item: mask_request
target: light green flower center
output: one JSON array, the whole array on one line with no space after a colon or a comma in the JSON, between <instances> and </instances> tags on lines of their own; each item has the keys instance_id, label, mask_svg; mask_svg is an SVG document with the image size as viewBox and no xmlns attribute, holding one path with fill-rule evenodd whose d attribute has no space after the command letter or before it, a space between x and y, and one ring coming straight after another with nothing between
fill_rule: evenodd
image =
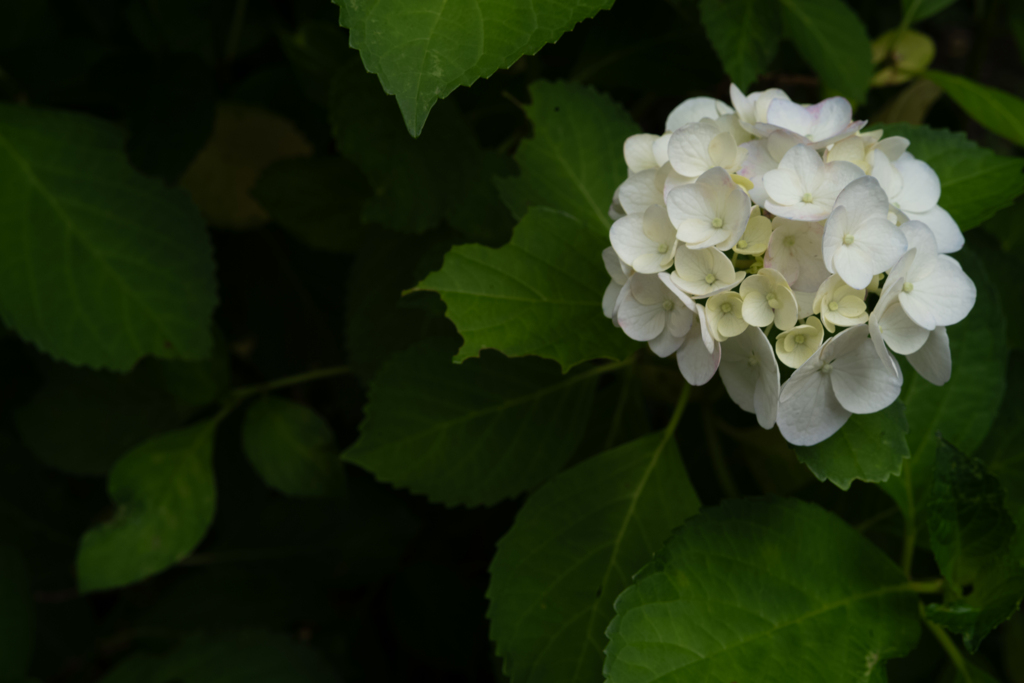
<instances>
[{"instance_id":1,"label":"light green flower center","mask_svg":"<svg viewBox=\"0 0 1024 683\"><path fill-rule=\"evenodd\" d=\"M796 344L801 345L805 343L806 339L804 335L803 334L799 334L794 336L794 340Z\"/></svg>"},{"instance_id":2,"label":"light green flower center","mask_svg":"<svg viewBox=\"0 0 1024 683\"><path fill-rule=\"evenodd\" d=\"M712 227L717 229L722 228L724 223L722 219L716 216L711 222Z\"/></svg>"},{"instance_id":3,"label":"light green flower center","mask_svg":"<svg viewBox=\"0 0 1024 683\"><path fill-rule=\"evenodd\" d=\"M839 306L838 302L833 301L829 303L828 307L830 311L834 311L838 310Z\"/></svg>"},{"instance_id":4,"label":"light green flower center","mask_svg":"<svg viewBox=\"0 0 1024 683\"><path fill-rule=\"evenodd\" d=\"M669 311L673 310L674 306L673 302L668 300L667 300L665 301L664 301L662 306L665 311Z\"/></svg>"},{"instance_id":5,"label":"light green flower center","mask_svg":"<svg viewBox=\"0 0 1024 683\"><path fill-rule=\"evenodd\" d=\"M742 239L738 241L736 246L742 249L747 247L749 243L745 240L743 240Z\"/></svg>"},{"instance_id":6,"label":"light green flower center","mask_svg":"<svg viewBox=\"0 0 1024 683\"><path fill-rule=\"evenodd\" d=\"M807 192L802 196L801 201L804 203L811 203L813 202L813 198L811 194L812 193Z\"/></svg>"},{"instance_id":7,"label":"light green flower center","mask_svg":"<svg viewBox=\"0 0 1024 683\"><path fill-rule=\"evenodd\" d=\"M712 284L717 280L716 276L712 273L708 273L705 277L704 279L707 284Z\"/></svg>"},{"instance_id":8,"label":"light green flower center","mask_svg":"<svg viewBox=\"0 0 1024 683\"><path fill-rule=\"evenodd\" d=\"M903 285L903 292L909 293L913 291L914 287L913 283L907 282L906 281Z\"/></svg>"},{"instance_id":9,"label":"light green flower center","mask_svg":"<svg viewBox=\"0 0 1024 683\"><path fill-rule=\"evenodd\" d=\"M659 254L663 254L667 253L668 249L668 245L662 244L658 246L658 252Z\"/></svg>"},{"instance_id":10,"label":"light green flower center","mask_svg":"<svg viewBox=\"0 0 1024 683\"><path fill-rule=\"evenodd\" d=\"M854 236L849 234L848 234L844 236L843 240L843 244L848 246L853 244L854 242Z\"/></svg>"},{"instance_id":11,"label":"light green flower center","mask_svg":"<svg viewBox=\"0 0 1024 683\"><path fill-rule=\"evenodd\" d=\"M730 313L732 310L732 305L728 303L723 303L721 307L721 311L724 313Z\"/></svg>"}]
</instances>

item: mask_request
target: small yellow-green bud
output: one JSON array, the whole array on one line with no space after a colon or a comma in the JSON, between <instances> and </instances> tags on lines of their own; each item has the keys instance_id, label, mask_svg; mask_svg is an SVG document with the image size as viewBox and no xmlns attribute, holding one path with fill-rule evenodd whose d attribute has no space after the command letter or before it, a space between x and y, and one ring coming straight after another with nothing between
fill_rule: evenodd
<instances>
[{"instance_id":1,"label":"small yellow-green bud","mask_svg":"<svg viewBox=\"0 0 1024 683\"><path fill-rule=\"evenodd\" d=\"M712 227L718 229L722 227L724 223L722 219L716 216L711 222Z\"/></svg>"},{"instance_id":2,"label":"small yellow-green bud","mask_svg":"<svg viewBox=\"0 0 1024 683\"><path fill-rule=\"evenodd\" d=\"M830 302L828 306L830 311L834 311L838 310L839 306L838 302L834 301Z\"/></svg>"},{"instance_id":3,"label":"small yellow-green bud","mask_svg":"<svg viewBox=\"0 0 1024 683\"><path fill-rule=\"evenodd\" d=\"M716 277L713 273L709 273L704 277L706 284L710 284L714 283L717 278Z\"/></svg>"}]
</instances>

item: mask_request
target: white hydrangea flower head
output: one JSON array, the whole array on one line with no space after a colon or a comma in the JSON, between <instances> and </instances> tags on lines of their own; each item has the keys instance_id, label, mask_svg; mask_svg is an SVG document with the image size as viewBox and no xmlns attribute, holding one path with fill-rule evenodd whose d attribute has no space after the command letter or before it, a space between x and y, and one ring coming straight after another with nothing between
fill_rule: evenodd
<instances>
[{"instance_id":1,"label":"white hydrangea flower head","mask_svg":"<svg viewBox=\"0 0 1024 683\"><path fill-rule=\"evenodd\" d=\"M710 97L690 98L671 111L663 133L629 136L622 149L629 173L612 197L610 243L602 255L611 280L602 299L602 311L631 338L647 342L656 356L675 355L680 374L693 386L703 385L719 374L730 398L766 429L776 425L791 444L814 445L836 433L851 415L883 410L897 398L904 379L894 354L902 355L922 378L939 386L950 379L953 361L946 327L962 322L976 303L977 289L956 260L947 255L963 247L963 233L941 203L941 180L931 167L913 155L908 139L863 129L865 121L854 121L848 101L832 97L813 105L799 105L778 89L746 94L730 86L732 106Z\"/></svg>"}]
</instances>

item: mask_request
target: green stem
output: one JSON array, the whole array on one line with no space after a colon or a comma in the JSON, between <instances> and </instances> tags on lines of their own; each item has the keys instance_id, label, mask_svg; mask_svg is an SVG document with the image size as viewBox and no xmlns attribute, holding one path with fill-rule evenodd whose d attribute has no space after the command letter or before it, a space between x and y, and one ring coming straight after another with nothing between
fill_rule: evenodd
<instances>
[{"instance_id":1,"label":"green stem","mask_svg":"<svg viewBox=\"0 0 1024 683\"><path fill-rule=\"evenodd\" d=\"M739 490L733 478L723 454L714 421L706 410L703 419L706 439L713 466L724 496L728 498L739 498Z\"/></svg>"},{"instance_id":2,"label":"green stem","mask_svg":"<svg viewBox=\"0 0 1024 683\"><path fill-rule=\"evenodd\" d=\"M232 401L237 402L254 395L309 382L350 373L351 369L346 366L335 366L324 368L282 378L261 384L241 387L230 393L228 403Z\"/></svg>"},{"instance_id":3,"label":"green stem","mask_svg":"<svg viewBox=\"0 0 1024 683\"><path fill-rule=\"evenodd\" d=\"M248 0L236 0L234 10L225 45L225 61L230 63L236 55L247 9Z\"/></svg>"},{"instance_id":4,"label":"green stem","mask_svg":"<svg viewBox=\"0 0 1024 683\"><path fill-rule=\"evenodd\" d=\"M955 667L960 673L965 683L973 683L973 679L962 654L947 632L942 628L928 620L925 615L925 608L923 603L919 602L918 605L920 617L942 647Z\"/></svg>"},{"instance_id":5,"label":"green stem","mask_svg":"<svg viewBox=\"0 0 1024 683\"><path fill-rule=\"evenodd\" d=\"M899 511L898 506L893 506L862 521L855 527L859 533L864 533L879 522L883 521Z\"/></svg>"},{"instance_id":6,"label":"green stem","mask_svg":"<svg viewBox=\"0 0 1024 683\"><path fill-rule=\"evenodd\" d=\"M609 449L613 446L621 425L622 420L628 401L633 380L635 365L631 365L626 370L622 379L622 387L605 442L605 450Z\"/></svg>"},{"instance_id":7,"label":"green stem","mask_svg":"<svg viewBox=\"0 0 1024 683\"><path fill-rule=\"evenodd\" d=\"M942 577L918 581L912 581L908 583L909 590L921 594L934 594L941 593L944 589L945 585L945 581Z\"/></svg>"},{"instance_id":8,"label":"green stem","mask_svg":"<svg viewBox=\"0 0 1024 683\"><path fill-rule=\"evenodd\" d=\"M679 422L683 414L691 393L691 386L685 382L669 422L665 427L663 439L659 447L659 451L669 439L673 437Z\"/></svg>"}]
</instances>

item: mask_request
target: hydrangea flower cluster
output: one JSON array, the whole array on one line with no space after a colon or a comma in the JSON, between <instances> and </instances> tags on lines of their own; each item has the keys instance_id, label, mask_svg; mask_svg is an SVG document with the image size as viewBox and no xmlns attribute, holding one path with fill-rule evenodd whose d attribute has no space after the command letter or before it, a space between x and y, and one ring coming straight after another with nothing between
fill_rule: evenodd
<instances>
[{"instance_id":1,"label":"hydrangea flower cluster","mask_svg":"<svg viewBox=\"0 0 1024 683\"><path fill-rule=\"evenodd\" d=\"M658 357L676 356L681 374L693 385L705 384L718 372L732 400L767 429L777 424L786 440L795 445L815 445L838 431L852 415L881 411L898 398L904 377L893 353L904 355L920 375L938 386L949 380L952 362L946 328L964 319L974 305L977 288L950 254L962 248L964 237L950 214L938 205L941 188L938 176L928 164L912 156L907 138L861 131L867 121L853 121L850 102L837 96L812 105L795 104L781 89L745 94L731 85L732 106L707 96L687 99L669 114L664 135L634 134L623 143L629 176L616 190L609 213L614 222L603 258L611 280L603 299L604 313L631 338L646 342ZM782 384L779 362L794 371Z\"/></svg>"}]
</instances>

